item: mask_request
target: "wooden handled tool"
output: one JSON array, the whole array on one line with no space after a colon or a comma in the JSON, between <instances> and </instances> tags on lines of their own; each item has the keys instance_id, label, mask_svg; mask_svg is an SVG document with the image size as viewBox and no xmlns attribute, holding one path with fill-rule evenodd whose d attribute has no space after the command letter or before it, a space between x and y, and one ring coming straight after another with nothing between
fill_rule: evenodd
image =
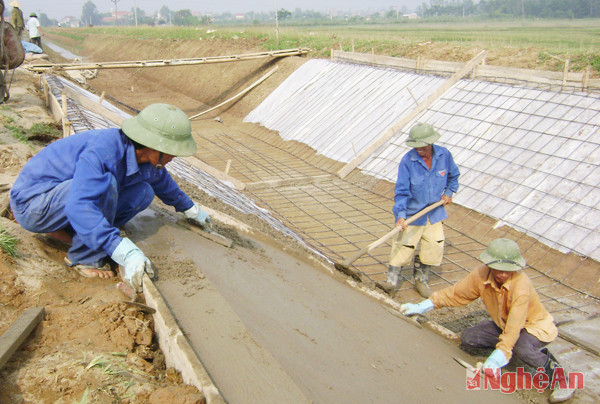
<instances>
[{"instance_id":1,"label":"wooden handled tool","mask_svg":"<svg viewBox=\"0 0 600 404\"><path fill-rule=\"evenodd\" d=\"M379 239L373 242L356 253L352 256L341 263L335 263L334 267L347 275L351 276L357 280L361 280L357 272L350 269L350 265L360 257L382 244L404 229L399 225ZM405 221L406 226L410 224L424 215L438 207L443 205L443 200L441 200L423 209Z\"/></svg>"}]
</instances>

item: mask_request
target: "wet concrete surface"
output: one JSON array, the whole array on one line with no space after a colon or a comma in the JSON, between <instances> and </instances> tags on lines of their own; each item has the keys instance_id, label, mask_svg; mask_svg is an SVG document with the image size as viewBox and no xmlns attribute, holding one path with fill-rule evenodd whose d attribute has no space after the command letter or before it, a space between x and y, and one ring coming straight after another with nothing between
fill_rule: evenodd
<instances>
[{"instance_id":1,"label":"wet concrete surface","mask_svg":"<svg viewBox=\"0 0 600 404\"><path fill-rule=\"evenodd\" d=\"M232 403L267 402L443 402L478 403L488 399L498 403L519 401L516 396L489 391L466 391L466 371L452 359L456 356L470 360L456 345L426 329L420 329L390 314L386 306L352 288L341 279L290 250L260 237L251 237L253 248L223 247L177 226L173 219L146 211L126 227L135 242L148 253L157 268L156 284L211 377L227 401Z\"/></svg>"}]
</instances>

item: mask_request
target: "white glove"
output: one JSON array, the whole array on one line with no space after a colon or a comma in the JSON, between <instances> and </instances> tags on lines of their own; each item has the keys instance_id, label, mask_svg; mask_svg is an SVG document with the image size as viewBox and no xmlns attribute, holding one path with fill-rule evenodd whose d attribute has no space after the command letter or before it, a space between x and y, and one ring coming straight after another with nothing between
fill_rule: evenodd
<instances>
[{"instance_id":1,"label":"white glove","mask_svg":"<svg viewBox=\"0 0 600 404\"><path fill-rule=\"evenodd\" d=\"M505 366L508 362L503 352L499 349L495 349L486 360L483 365L483 370L487 375L492 377L496 377L496 375L500 375L499 371L501 367Z\"/></svg>"},{"instance_id":2,"label":"white glove","mask_svg":"<svg viewBox=\"0 0 600 404\"><path fill-rule=\"evenodd\" d=\"M124 278L138 293L142 291L142 279L145 272L152 278L154 274L150 260L142 252L129 238L123 238L111 256L112 259L124 268Z\"/></svg>"},{"instance_id":3,"label":"white glove","mask_svg":"<svg viewBox=\"0 0 600 404\"><path fill-rule=\"evenodd\" d=\"M429 311L434 309L434 305L431 300L427 299L417 304L409 303L402 304L400 308L401 313L405 315L410 316L418 314L423 314Z\"/></svg>"},{"instance_id":4,"label":"white glove","mask_svg":"<svg viewBox=\"0 0 600 404\"><path fill-rule=\"evenodd\" d=\"M210 232L212 228L212 221L208 213L205 212L200 209L197 204L193 203L195 204L189 209L183 212L186 218L203 229L205 231Z\"/></svg>"}]
</instances>

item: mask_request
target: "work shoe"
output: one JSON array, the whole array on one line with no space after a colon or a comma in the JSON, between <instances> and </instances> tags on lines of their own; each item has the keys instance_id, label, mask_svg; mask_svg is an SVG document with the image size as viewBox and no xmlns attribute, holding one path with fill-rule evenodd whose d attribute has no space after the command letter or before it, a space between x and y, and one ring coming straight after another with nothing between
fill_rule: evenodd
<instances>
[{"instance_id":1,"label":"work shoe","mask_svg":"<svg viewBox=\"0 0 600 404\"><path fill-rule=\"evenodd\" d=\"M428 279L431 266L430 265L422 264L419 257L417 255L414 260L413 270L413 274L415 281L415 285L416 289L420 295L424 298L429 298L432 293L428 284Z\"/></svg>"},{"instance_id":2,"label":"work shoe","mask_svg":"<svg viewBox=\"0 0 600 404\"><path fill-rule=\"evenodd\" d=\"M553 383L553 379L555 374L555 370L562 367L560 364L547 348L543 348L540 352L546 353L548 357L544 366L545 371L549 378L550 386L556 386L548 399L549 403L559 403L564 402L572 398L576 390L568 388L569 383L568 376L568 371L564 368L563 368L565 379L563 380L558 380Z\"/></svg>"},{"instance_id":3,"label":"work shoe","mask_svg":"<svg viewBox=\"0 0 600 404\"><path fill-rule=\"evenodd\" d=\"M560 386L556 388L555 388L548 399L549 403L561 403L571 399L575 393L575 389L565 388L561 388Z\"/></svg>"},{"instance_id":4,"label":"work shoe","mask_svg":"<svg viewBox=\"0 0 600 404\"><path fill-rule=\"evenodd\" d=\"M387 293L391 295L395 290L401 287L404 281L401 274L401 267L389 265L388 270L386 281L379 283L379 286Z\"/></svg>"}]
</instances>

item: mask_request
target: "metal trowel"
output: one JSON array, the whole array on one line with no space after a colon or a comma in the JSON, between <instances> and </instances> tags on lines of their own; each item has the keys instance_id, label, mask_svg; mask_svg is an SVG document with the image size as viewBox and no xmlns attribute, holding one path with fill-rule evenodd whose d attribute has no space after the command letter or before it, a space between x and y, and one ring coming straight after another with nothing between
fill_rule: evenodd
<instances>
[{"instance_id":1,"label":"metal trowel","mask_svg":"<svg viewBox=\"0 0 600 404\"><path fill-rule=\"evenodd\" d=\"M227 247L231 248L233 241L211 230L207 231L204 230L197 225L185 219L179 219L176 223L180 226L185 228L198 234L210 240Z\"/></svg>"}]
</instances>

